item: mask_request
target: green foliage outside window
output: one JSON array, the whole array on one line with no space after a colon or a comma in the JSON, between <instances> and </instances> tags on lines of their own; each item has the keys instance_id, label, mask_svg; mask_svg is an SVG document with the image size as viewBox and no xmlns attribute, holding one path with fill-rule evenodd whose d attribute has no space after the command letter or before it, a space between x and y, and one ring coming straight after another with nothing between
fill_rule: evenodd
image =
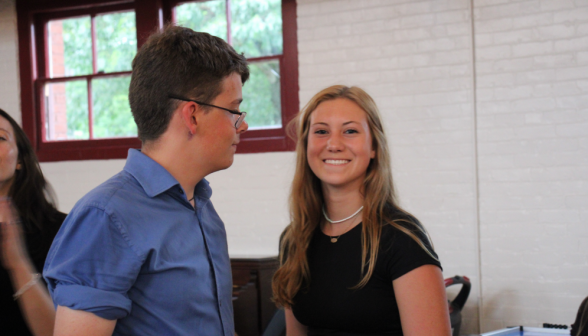
<instances>
[{"instance_id":1,"label":"green foliage outside window","mask_svg":"<svg viewBox=\"0 0 588 336\"><path fill-rule=\"evenodd\" d=\"M83 17L81 18L67 19L61 21L62 26L64 74L59 74L53 72L54 76L71 76L92 74L92 57L91 24L90 17ZM87 86L86 81L81 80L79 81L70 81L65 83L66 97L67 139L89 139L88 115Z\"/></svg>"},{"instance_id":2,"label":"green foliage outside window","mask_svg":"<svg viewBox=\"0 0 588 336\"><path fill-rule=\"evenodd\" d=\"M282 54L283 45L282 36L282 27L281 0L270 0L266 1L250 0L231 0L232 38L233 46L238 52L242 53L249 58Z\"/></svg>"},{"instance_id":3,"label":"green foliage outside window","mask_svg":"<svg viewBox=\"0 0 588 336\"><path fill-rule=\"evenodd\" d=\"M66 91L67 131L67 139L89 139L88 109L87 90L87 82L84 80L77 80L75 81L69 81L65 83Z\"/></svg>"},{"instance_id":4,"label":"green foliage outside window","mask_svg":"<svg viewBox=\"0 0 588 336\"><path fill-rule=\"evenodd\" d=\"M130 76L120 76L122 77L103 78L92 80L93 112L93 133L95 138L129 137L137 135L137 128L131 112L128 100L128 90L130 83Z\"/></svg>"},{"instance_id":5,"label":"green foliage outside window","mask_svg":"<svg viewBox=\"0 0 588 336\"><path fill-rule=\"evenodd\" d=\"M133 12L126 12L122 13L116 13L105 15L100 15L95 18L96 39L97 49L97 70L100 74L101 70L105 73L123 71L130 71L132 60L137 52L136 31L135 16Z\"/></svg>"},{"instance_id":6,"label":"green foliage outside window","mask_svg":"<svg viewBox=\"0 0 588 336\"><path fill-rule=\"evenodd\" d=\"M193 29L194 31L205 32L226 40L227 36L226 7L224 0L215 0L213 1L186 3L179 6L175 9L176 17L176 24Z\"/></svg>"},{"instance_id":7,"label":"green foliage outside window","mask_svg":"<svg viewBox=\"0 0 588 336\"><path fill-rule=\"evenodd\" d=\"M63 55L64 58L65 76L71 76L92 74L92 53L91 30L91 24L90 17L77 18L62 20L62 32L64 52Z\"/></svg>"},{"instance_id":8,"label":"green foliage outside window","mask_svg":"<svg viewBox=\"0 0 588 336\"><path fill-rule=\"evenodd\" d=\"M93 133L95 138L136 136L137 132L128 101L128 91L130 76L101 78L92 80L93 114ZM135 14L130 12L100 15L95 18L96 43L97 55L97 73L106 73L131 70L131 63L137 51L135 20ZM92 55L90 23L90 17L79 18L62 20L65 76L92 74ZM87 85L85 81L72 81L66 83L67 121L67 139L89 139L88 116Z\"/></svg>"},{"instance_id":9,"label":"green foliage outside window","mask_svg":"<svg viewBox=\"0 0 588 336\"><path fill-rule=\"evenodd\" d=\"M243 88L243 94L244 100L241 105L241 109L248 112L246 120L250 128L281 127L281 104L280 87L279 62L274 60L250 64L250 77Z\"/></svg>"}]
</instances>

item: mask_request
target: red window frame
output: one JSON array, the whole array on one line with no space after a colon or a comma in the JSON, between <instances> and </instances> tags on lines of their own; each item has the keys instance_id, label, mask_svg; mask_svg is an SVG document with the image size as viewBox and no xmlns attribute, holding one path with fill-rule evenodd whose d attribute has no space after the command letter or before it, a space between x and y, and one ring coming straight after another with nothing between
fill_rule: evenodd
<instances>
[{"instance_id":1,"label":"red window frame","mask_svg":"<svg viewBox=\"0 0 588 336\"><path fill-rule=\"evenodd\" d=\"M24 130L31 141L41 162L73 160L86 160L126 158L128 148L138 148L142 145L137 138L124 138L79 140L45 141L42 111L42 91L44 83L60 81L48 77L46 70L47 62L45 49L46 39L46 21L73 16L89 15L133 9L135 11L138 48L143 44L151 32L165 23L171 22L173 7L181 1L173 0L122 0L117 1L91 0L20 0L16 2L18 23L22 124ZM299 103L297 33L295 0L282 0L283 38L283 55L251 59L257 61L279 58L280 62L282 114L282 128L253 130L243 133L237 153L252 153L286 151L292 151L295 146L294 142L286 136L286 125L298 113ZM82 78L95 77L109 77L128 73L96 74L78 77Z\"/></svg>"}]
</instances>

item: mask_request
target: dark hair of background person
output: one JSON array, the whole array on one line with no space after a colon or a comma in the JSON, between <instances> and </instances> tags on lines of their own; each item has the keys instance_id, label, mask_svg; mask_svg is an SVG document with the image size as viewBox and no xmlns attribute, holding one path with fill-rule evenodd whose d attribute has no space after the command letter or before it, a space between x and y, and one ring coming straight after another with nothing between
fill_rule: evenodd
<instances>
[{"instance_id":1,"label":"dark hair of background person","mask_svg":"<svg viewBox=\"0 0 588 336\"><path fill-rule=\"evenodd\" d=\"M245 57L237 52L222 39L203 32L196 32L188 28L178 26L168 25L161 31L151 35L143 46L139 50L132 63L132 74L129 92L129 100L134 119L138 127L138 137L143 142L157 139L167 128L173 112L180 102L176 100L167 98L169 94L180 95L206 103L210 103L222 90L221 84L223 79L235 72L240 75L244 84L249 77L249 71Z\"/></svg>"},{"instance_id":2,"label":"dark hair of background person","mask_svg":"<svg viewBox=\"0 0 588 336\"><path fill-rule=\"evenodd\" d=\"M588 336L588 296L582 302L579 307L576 318L574 322L571 326L570 334L573 336Z\"/></svg>"},{"instance_id":3,"label":"dark hair of background person","mask_svg":"<svg viewBox=\"0 0 588 336\"><path fill-rule=\"evenodd\" d=\"M25 234L35 231L40 232L41 236L52 237L49 239L42 239L47 246L29 246L29 251L33 259L37 258L37 253L46 253L51 242L60 225L63 220L64 215L56 209L54 193L51 187L45 179L42 172L36 155L28 138L22 129L8 113L0 108L0 116L8 120L13 129L18 151L18 161L22 168L15 170L14 180L9 191L9 195L14 206L22 223Z\"/></svg>"}]
</instances>

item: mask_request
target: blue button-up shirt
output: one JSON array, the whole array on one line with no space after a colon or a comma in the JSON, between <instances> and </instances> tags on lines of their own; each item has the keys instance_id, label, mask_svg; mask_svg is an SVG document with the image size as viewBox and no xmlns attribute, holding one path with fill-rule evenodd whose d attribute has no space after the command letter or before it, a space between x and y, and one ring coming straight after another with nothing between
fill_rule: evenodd
<instances>
[{"instance_id":1,"label":"blue button-up shirt","mask_svg":"<svg viewBox=\"0 0 588 336\"><path fill-rule=\"evenodd\" d=\"M177 180L160 165L137 150L130 150L124 170L84 196L75 206L63 224L52 245L45 264L44 275L55 305L91 312L106 319L118 319L113 335L217 335L234 336L232 303L232 281L225 229L210 200L211 190L206 180L202 180L195 188L195 209L191 205Z\"/></svg>"}]
</instances>

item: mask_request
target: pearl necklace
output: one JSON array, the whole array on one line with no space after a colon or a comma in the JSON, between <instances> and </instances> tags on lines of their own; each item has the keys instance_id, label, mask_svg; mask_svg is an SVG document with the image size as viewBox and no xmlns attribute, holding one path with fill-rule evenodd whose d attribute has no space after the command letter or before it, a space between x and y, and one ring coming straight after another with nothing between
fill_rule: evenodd
<instances>
[{"instance_id":1,"label":"pearl necklace","mask_svg":"<svg viewBox=\"0 0 588 336\"><path fill-rule=\"evenodd\" d=\"M326 213L326 212L323 205L323 209L322 209L325 219L332 224L335 224L343 222L355 217L363 208L363 206L358 209L355 213L348 217L344 219L336 221L331 220ZM338 236L329 236L330 238L331 243L336 243L341 236L342 234Z\"/></svg>"},{"instance_id":2,"label":"pearl necklace","mask_svg":"<svg viewBox=\"0 0 588 336\"><path fill-rule=\"evenodd\" d=\"M364 207L365 206L362 206L354 213L348 217L343 219L334 221L329 218L325 210L324 206L323 205L322 210L323 214L326 220L332 224L335 224L343 222L348 220L352 218L358 214L360 212L361 212Z\"/></svg>"}]
</instances>

